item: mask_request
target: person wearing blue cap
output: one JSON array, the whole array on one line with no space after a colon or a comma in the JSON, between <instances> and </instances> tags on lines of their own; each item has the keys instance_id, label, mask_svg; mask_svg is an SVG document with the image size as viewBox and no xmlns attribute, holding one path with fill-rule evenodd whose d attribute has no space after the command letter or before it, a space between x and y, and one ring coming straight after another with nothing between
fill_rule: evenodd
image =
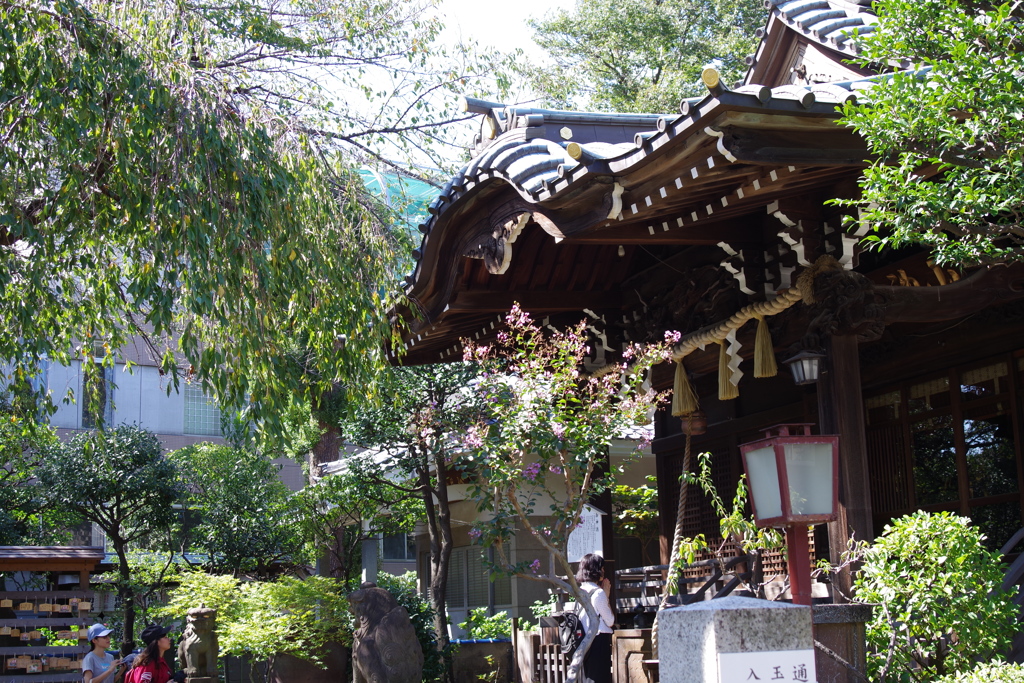
<instances>
[{"instance_id":1,"label":"person wearing blue cap","mask_svg":"<svg viewBox=\"0 0 1024 683\"><path fill-rule=\"evenodd\" d=\"M105 651L110 645L110 635L112 631L101 624L95 624L89 627L87 634L92 650L82 660L83 683L113 683L114 676L121 661Z\"/></svg>"}]
</instances>

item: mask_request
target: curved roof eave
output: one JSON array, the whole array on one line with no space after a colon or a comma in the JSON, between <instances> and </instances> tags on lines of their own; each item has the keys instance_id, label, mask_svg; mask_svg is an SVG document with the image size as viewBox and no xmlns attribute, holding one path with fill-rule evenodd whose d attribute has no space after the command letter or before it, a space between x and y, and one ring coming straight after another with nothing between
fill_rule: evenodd
<instances>
[{"instance_id":1,"label":"curved roof eave","mask_svg":"<svg viewBox=\"0 0 1024 683\"><path fill-rule=\"evenodd\" d=\"M605 203L590 201L595 220L614 217L614 179L638 172L666 148L697 138L705 144L718 133L710 128L719 115L729 112L835 119L837 106L854 97L864 83L856 81L841 84L776 87L749 85L734 91L722 90L686 107L683 115L653 117L658 128L635 135L633 143L609 143L598 140L577 144L570 155L570 141L541 138L529 126L512 128L500 135L455 175L429 207L430 218L418 227L423 235L420 248L413 253L417 261L415 272L407 278L407 292L429 324L444 313L454 280L459 258L477 237L490 231L497 222L517 214L530 213L545 227L544 216L554 213L571 198L578 206L580 194L589 192L606 197ZM544 227L557 238L561 236L556 229ZM716 144L725 152L720 134Z\"/></svg>"}]
</instances>

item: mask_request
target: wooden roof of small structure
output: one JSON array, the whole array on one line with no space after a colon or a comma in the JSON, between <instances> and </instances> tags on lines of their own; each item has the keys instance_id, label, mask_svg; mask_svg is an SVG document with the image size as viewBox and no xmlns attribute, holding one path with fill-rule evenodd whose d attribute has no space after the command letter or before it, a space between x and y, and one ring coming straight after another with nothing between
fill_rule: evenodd
<instances>
[{"instance_id":1,"label":"wooden roof of small structure","mask_svg":"<svg viewBox=\"0 0 1024 683\"><path fill-rule=\"evenodd\" d=\"M509 107L496 103L467 99L466 108L483 116L473 159L450 180L430 206L414 273L407 278L407 294L414 310L401 311L408 324L402 363L417 364L461 358L460 338L485 339L515 301L538 318L585 312L593 317L627 316L644 306L645 282L685 250L687 263L713 263L737 273L742 292L763 297L789 284L789 274L803 263L797 239L781 236L777 220L790 221L793 203L835 197L835 187L847 184L854 193L856 178L870 156L863 140L850 129L836 124L838 106L856 98L871 82L872 74L843 63L852 54L851 31L869 31L874 21L868 6L832 0L772 0L771 13L745 82L730 90L709 72L707 96L683 101L680 114L606 114ZM824 248L850 268L854 264L856 237L833 229ZM758 273L744 272L744 254L759 254Z\"/></svg>"},{"instance_id":2,"label":"wooden roof of small structure","mask_svg":"<svg viewBox=\"0 0 1024 683\"><path fill-rule=\"evenodd\" d=\"M63 571L72 572L91 571L105 558L103 547L81 546L0 546L0 571Z\"/></svg>"}]
</instances>

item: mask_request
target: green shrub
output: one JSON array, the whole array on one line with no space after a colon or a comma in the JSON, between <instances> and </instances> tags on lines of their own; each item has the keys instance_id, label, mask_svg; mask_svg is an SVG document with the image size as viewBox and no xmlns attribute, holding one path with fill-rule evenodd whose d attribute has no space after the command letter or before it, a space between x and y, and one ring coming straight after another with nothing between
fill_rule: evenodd
<instances>
[{"instance_id":1,"label":"green shrub","mask_svg":"<svg viewBox=\"0 0 1024 683\"><path fill-rule=\"evenodd\" d=\"M416 591L416 575L412 571L399 577L384 573L378 574L377 585L386 590L409 612L411 621L423 651L424 657L423 682L444 681L451 666L454 649L450 643L444 650L438 650L438 639L434 627L434 611L430 604Z\"/></svg>"},{"instance_id":2,"label":"green shrub","mask_svg":"<svg viewBox=\"0 0 1024 683\"><path fill-rule=\"evenodd\" d=\"M917 512L894 521L864 553L864 564L856 582L857 600L876 604L872 620L867 626L869 672L873 681L933 681L944 675L970 671L979 660L988 660L1008 646L1017 628L1017 611L1010 594L1002 590L1003 570L1000 556L982 546L983 535L966 519L946 512L935 514Z\"/></svg>"},{"instance_id":3,"label":"green shrub","mask_svg":"<svg viewBox=\"0 0 1024 683\"><path fill-rule=\"evenodd\" d=\"M938 683L1024 683L1024 665L1002 662L982 665L972 671L949 675L939 679Z\"/></svg>"},{"instance_id":4,"label":"green shrub","mask_svg":"<svg viewBox=\"0 0 1024 683\"><path fill-rule=\"evenodd\" d=\"M339 642L346 646L352 645L352 619L342 582L327 577L312 576L302 580L292 577L284 577L272 582L243 582L228 576L213 576L196 572L183 578L180 586L173 592L164 613L175 618L183 619L188 609L202 605L217 609L217 627L219 644L222 654L251 657L255 661L266 661L271 667L279 655L289 654L321 666L326 642Z\"/></svg>"},{"instance_id":5,"label":"green shrub","mask_svg":"<svg viewBox=\"0 0 1024 683\"><path fill-rule=\"evenodd\" d=\"M465 630L467 639L511 639L512 629L511 619L506 612L502 611L491 616L487 616L488 607L480 607L470 611L467 621L458 625Z\"/></svg>"},{"instance_id":6,"label":"green shrub","mask_svg":"<svg viewBox=\"0 0 1024 683\"><path fill-rule=\"evenodd\" d=\"M168 617L184 622L189 608L204 606L217 610L217 622L221 625L240 617L244 606L241 602L239 588L241 581L231 576L210 574L200 571L195 571L183 575L178 586L170 591L168 604L159 610L159 616Z\"/></svg>"},{"instance_id":7,"label":"green shrub","mask_svg":"<svg viewBox=\"0 0 1024 683\"><path fill-rule=\"evenodd\" d=\"M531 622L525 619L522 620L521 629L524 630L539 629L539 622L542 617L550 616L558 610L558 606L556 596L550 595L547 600L536 600L530 608L534 621Z\"/></svg>"}]
</instances>

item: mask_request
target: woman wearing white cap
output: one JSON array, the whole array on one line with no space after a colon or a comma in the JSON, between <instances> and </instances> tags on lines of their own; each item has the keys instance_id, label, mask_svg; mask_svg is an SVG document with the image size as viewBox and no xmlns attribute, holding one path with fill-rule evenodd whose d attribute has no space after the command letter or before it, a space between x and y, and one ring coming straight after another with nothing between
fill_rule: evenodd
<instances>
[{"instance_id":1,"label":"woman wearing white cap","mask_svg":"<svg viewBox=\"0 0 1024 683\"><path fill-rule=\"evenodd\" d=\"M116 659L105 651L110 646L110 636L111 630L100 624L95 624L89 627L87 635L92 649L85 657L82 662L83 676L83 683L113 683L115 673L121 662L120 658Z\"/></svg>"}]
</instances>

